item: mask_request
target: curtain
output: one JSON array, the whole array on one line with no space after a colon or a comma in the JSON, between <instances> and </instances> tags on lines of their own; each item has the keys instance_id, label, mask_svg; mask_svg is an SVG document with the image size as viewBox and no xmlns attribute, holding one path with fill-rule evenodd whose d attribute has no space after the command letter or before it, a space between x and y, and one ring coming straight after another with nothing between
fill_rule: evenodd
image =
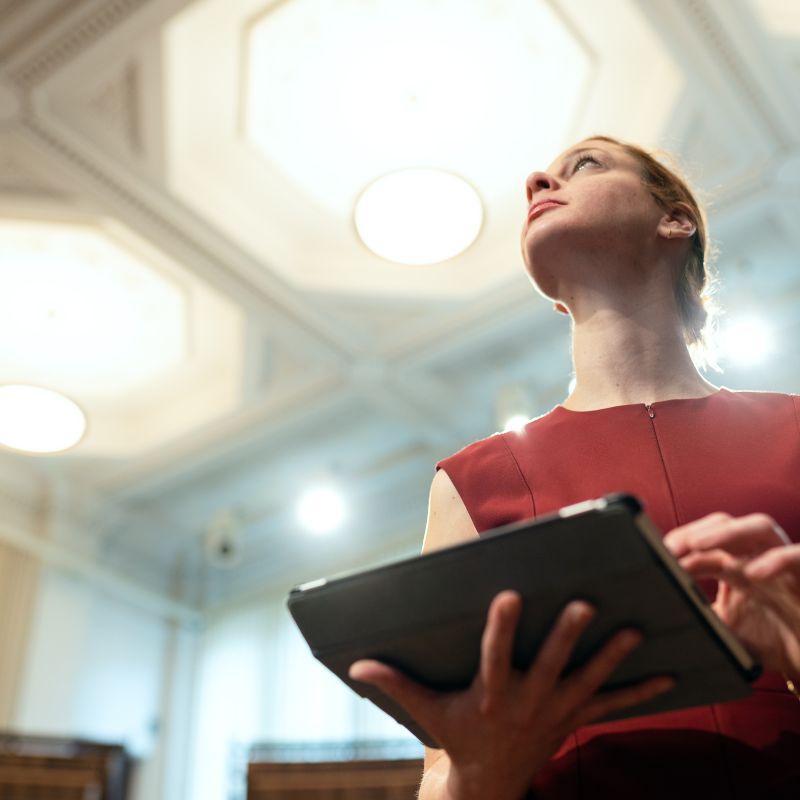
<instances>
[{"instance_id":1,"label":"curtain","mask_svg":"<svg viewBox=\"0 0 800 800\"><path fill-rule=\"evenodd\" d=\"M0 729L10 729L14 726L17 701L27 653L27 644L33 616L40 569L37 559L0 542Z\"/></svg>"}]
</instances>

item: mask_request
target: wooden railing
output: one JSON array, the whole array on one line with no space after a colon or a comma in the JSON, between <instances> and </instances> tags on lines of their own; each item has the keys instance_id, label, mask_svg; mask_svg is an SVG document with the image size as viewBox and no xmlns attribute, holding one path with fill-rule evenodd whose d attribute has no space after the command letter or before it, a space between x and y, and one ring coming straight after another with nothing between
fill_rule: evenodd
<instances>
[{"instance_id":1,"label":"wooden railing","mask_svg":"<svg viewBox=\"0 0 800 800\"><path fill-rule=\"evenodd\" d=\"M0 733L0 800L126 800L130 762L123 747L62 738Z\"/></svg>"}]
</instances>

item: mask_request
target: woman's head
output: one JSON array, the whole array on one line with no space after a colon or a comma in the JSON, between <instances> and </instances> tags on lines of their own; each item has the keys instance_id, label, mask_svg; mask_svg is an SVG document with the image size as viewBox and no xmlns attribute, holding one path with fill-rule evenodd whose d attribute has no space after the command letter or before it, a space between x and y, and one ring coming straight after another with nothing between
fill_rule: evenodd
<instances>
[{"instance_id":1,"label":"woman's head","mask_svg":"<svg viewBox=\"0 0 800 800\"><path fill-rule=\"evenodd\" d=\"M523 256L534 283L543 294L557 300L566 300L548 293L549 288L557 289L559 282L548 255L548 240L563 248L565 239L558 245L558 230L570 228L569 246L581 247L582 240L590 252L615 255L635 266L659 248L659 256L669 258L672 265L672 288L685 340L694 352L695 360L713 362L708 349L707 335L711 326L709 297L712 287L711 261L713 256L707 233L707 216L677 169L671 169L654 156L669 157L662 153L650 153L639 147L605 136L592 136L562 154L545 173L533 172L526 182L529 212L523 231ZM530 209L547 197L571 206L572 219L557 217L563 210L557 208L549 215L546 208L530 217Z\"/></svg>"}]
</instances>

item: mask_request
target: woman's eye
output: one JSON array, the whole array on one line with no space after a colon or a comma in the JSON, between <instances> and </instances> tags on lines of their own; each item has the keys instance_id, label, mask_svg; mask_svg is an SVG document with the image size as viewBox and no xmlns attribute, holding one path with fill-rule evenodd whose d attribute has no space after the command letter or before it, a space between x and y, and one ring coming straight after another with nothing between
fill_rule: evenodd
<instances>
[{"instance_id":1,"label":"woman's eye","mask_svg":"<svg viewBox=\"0 0 800 800\"><path fill-rule=\"evenodd\" d=\"M579 157L575 163L573 170L573 172L577 172L578 170L584 163L589 162L599 165L599 163L593 156L586 154Z\"/></svg>"}]
</instances>

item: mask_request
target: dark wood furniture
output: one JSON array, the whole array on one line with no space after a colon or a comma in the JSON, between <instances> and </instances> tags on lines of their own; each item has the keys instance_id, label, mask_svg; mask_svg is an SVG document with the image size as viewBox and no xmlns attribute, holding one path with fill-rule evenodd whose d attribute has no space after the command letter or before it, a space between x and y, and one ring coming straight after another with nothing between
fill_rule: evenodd
<instances>
[{"instance_id":1,"label":"dark wood furniture","mask_svg":"<svg viewBox=\"0 0 800 800\"><path fill-rule=\"evenodd\" d=\"M422 759L394 759L390 760L346 761L295 763L252 763L248 764L247 787L247 800L412 800L416 797L422 773Z\"/></svg>"},{"instance_id":2,"label":"dark wood furniture","mask_svg":"<svg viewBox=\"0 0 800 800\"><path fill-rule=\"evenodd\" d=\"M0 733L0 800L126 800L130 761L123 747L57 737L31 736L9 733Z\"/></svg>"}]
</instances>

